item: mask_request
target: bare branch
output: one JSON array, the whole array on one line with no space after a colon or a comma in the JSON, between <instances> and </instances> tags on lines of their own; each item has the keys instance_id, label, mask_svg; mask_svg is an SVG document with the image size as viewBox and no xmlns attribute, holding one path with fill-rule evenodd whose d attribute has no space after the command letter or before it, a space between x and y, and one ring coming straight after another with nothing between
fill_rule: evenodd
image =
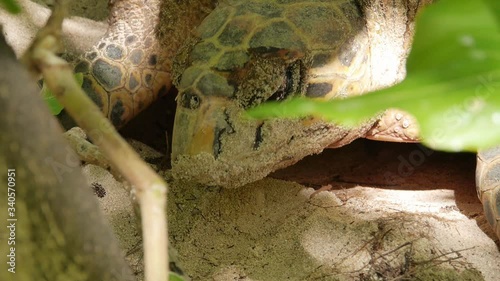
<instances>
[{"instance_id":1,"label":"bare branch","mask_svg":"<svg viewBox=\"0 0 500 281\"><path fill-rule=\"evenodd\" d=\"M167 185L162 178L158 176L120 136L112 125L109 120L105 118L99 109L82 90L73 77L72 68L63 60L55 55L60 44L61 26L64 14L64 0L58 0L55 9L48 21L46 26L40 30L32 45L24 56L23 61L29 66L32 71L41 72L48 86L59 101L80 127L84 129L110 162L112 167L131 183L135 190L141 209L145 257L145 275L147 281L157 281L168 280L167 228L166 213L166 201Z\"/></svg>"}]
</instances>

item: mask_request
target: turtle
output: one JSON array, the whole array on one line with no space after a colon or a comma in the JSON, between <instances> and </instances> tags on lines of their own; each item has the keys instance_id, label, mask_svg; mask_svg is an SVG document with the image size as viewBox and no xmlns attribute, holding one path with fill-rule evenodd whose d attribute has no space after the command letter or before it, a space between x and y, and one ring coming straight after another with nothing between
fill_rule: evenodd
<instances>
[{"instance_id":1,"label":"turtle","mask_svg":"<svg viewBox=\"0 0 500 281\"><path fill-rule=\"evenodd\" d=\"M330 1L296 0L256 1L231 1L216 8L197 29L198 38L179 55L177 67L178 76L174 80L179 92L173 135L172 160L173 172L178 178L194 180L209 185L217 185L232 188L241 186L264 177L276 170L293 164L307 155L321 152L324 148L343 146L360 137L386 141L419 142L418 125L412 117L397 110L391 110L352 129L329 123L313 117L293 120L276 119L264 121L244 119L243 111L265 101L286 99L293 96L303 96L319 99L342 98L389 86L400 81L411 41L412 23L418 9L429 2L413 1L397 1L394 8L382 1L362 1L338 0ZM500 186L499 149L478 153L477 191L484 206L487 219L500 237ZM382 10L392 20L390 24L375 15Z\"/></svg>"},{"instance_id":2,"label":"turtle","mask_svg":"<svg viewBox=\"0 0 500 281\"><path fill-rule=\"evenodd\" d=\"M295 119L252 120L244 117L244 111L266 101L283 101L296 95L319 99L331 99L357 95L395 84L404 78L406 58L409 52L414 31L414 20L418 11L434 1L430 0L231 0L149 1L127 0L112 3L110 28L104 37L86 54L76 70L85 73L83 87L118 128L174 85L178 89L172 146L172 173L177 179L195 181L207 185L235 188L260 179L276 170L293 164L308 155L318 153L329 147L340 147L358 138L366 138L385 141L419 142L418 125L410 115L395 109L388 110L353 129L327 122L315 117ZM478 152L476 182L478 195L483 204L486 218L500 238L500 147Z\"/></svg>"}]
</instances>

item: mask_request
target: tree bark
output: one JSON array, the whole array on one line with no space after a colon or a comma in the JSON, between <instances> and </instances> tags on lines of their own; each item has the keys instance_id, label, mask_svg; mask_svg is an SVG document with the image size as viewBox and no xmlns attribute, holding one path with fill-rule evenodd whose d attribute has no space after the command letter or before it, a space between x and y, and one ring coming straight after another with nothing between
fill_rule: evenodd
<instances>
[{"instance_id":1,"label":"tree bark","mask_svg":"<svg viewBox=\"0 0 500 281\"><path fill-rule=\"evenodd\" d=\"M24 68L17 61L13 52L0 35L0 200L1 237L10 239L1 239L0 272L0 280L135 280L125 261L110 227L105 220L96 200L81 172L78 158L62 138L62 130L41 99L35 83ZM8 188L8 182L15 178L15 201L8 201L14 191ZM15 253L15 274L7 270L14 265L7 263L12 260L12 252ZM15 169L15 177L8 177L8 169ZM15 245L9 243L14 236ZM7 209L14 206L15 212Z\"/></svg>"}]
</instances>

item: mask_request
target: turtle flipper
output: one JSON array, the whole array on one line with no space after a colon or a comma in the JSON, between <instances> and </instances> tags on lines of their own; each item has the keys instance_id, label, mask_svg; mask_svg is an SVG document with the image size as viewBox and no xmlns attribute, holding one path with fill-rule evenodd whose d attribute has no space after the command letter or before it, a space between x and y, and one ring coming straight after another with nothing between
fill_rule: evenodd
<instances>
[{"instance_id":1,"label":"turtle flipper","mask_svg":"<svg viewBox=\"0 0 500 281\"><path fill-rule=\"evenodd\" d=\"M369 139L382 141L401 142L420 142L419 133L419 127L414 117L403 111L395 109L390 109L384 112L384 113L370 131L364 136Z\"/></svg>"},{"instance_id":2,"label":"turtle flipper","mask_svg":"<svg viewBox=\"0 0 500 281\"><path fill-rule=\"evenodd\" d=\"M137 0L119 0L110 2L111 7L108 30L101 40L82 56L74 71L84 73L83 89L102 110L115 126L120 127L152 103L160 96L166 93L171 86L171 70L174 56L193 28L198 25L201 21L214 6L216 0L192 0L186 1L164 0L153 0L149 1Z\"/></svg>"},{"instance_id":3,"label":"turtle flipper","mask_svg":"<svg viewBox=\"0 0 500 281\"><path fill-rule=\"evenodd\" d=\"M101 40L83 55L74 72L84 73L83 89L101 109L106 116L112 121L115 126L122 126L140 111L156 99L161 87L169 87L168 74L165 69L165 57L160 54L160 42L156 39L154 30L159 20L160 0L155 0L146 2L138 0L127 0L123 1L112 1L111 6L108 30Z\"/></svg>"},{"instance_id":4,"label":"turtle flipper","mask_svg":"<svg viewBox=\"0 0 500 281\"><path fill-rule=\"evenodd\" d=\"M495 231L496 235L500 238L500 145L489 149L480 151L477 156L476 179L476 185L478 196L483 204L485 215L489 223Z\"/></svg>"}]
</instances>

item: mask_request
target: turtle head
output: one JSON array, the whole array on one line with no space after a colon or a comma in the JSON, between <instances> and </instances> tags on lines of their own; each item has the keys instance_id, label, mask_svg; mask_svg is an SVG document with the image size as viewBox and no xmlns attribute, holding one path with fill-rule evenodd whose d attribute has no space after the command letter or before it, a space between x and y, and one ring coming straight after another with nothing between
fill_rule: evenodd
<instances>
[{"instance_id":1,"label":"turtle head","mask_svg":"<svg viewBox=\"0 0 500 281\"><path fill-rule=\"evenodd\" d=\"M234 87L228 84L227 80L222 76L215 72L194 67L187 69L184 73L179 88L182 89L177 96L177 106L173 137L172 157L175 159L182 155L196 155L200 153L205 153L217 158L222 149L220 139L223 134L232 133L234 130L227 115L227 110L232 106L232 97L234 93Z\"/></svg>"},{"instance_id":2,"label":"turtle head","mask_svg":"<svg viewBox=\"0 0 500 281\"><path fill-rule=\"evenodd\" d=\"M346 137L350 131L346 129L311 118L295 119L252 120L244 117L244 110L270 100L280 101L296 95L325 98L331 98L333 94L345 92L346 73L357 73L350 65L355 52L346 52L359 47L348 49L341 58L337 52L345 42L348 47L349 34L354 34L360 25L352 22L356 17L339 16L339 5L318 3L286 6L259 1L242 1L235 5L221 5L210 14L198 28L196 41L188 43L177 59L174 69L178 74L174 80L179 91L177 98L177 108L174 126L172 149L173 176L183 179L195 180L204 184L237 187L264 177L274 170L290 165L310 154L317 153L330 144ZM353 15L357 13L356 6L350 1L340 7L343 11ZM329 82L331 76L340 77L336 85ZM334 64L335 70L331 70L326 64ZM313 26L316 32L309 32Z\"/></svg>"},{"instance_id":3,"label":"turtle head","mask_svg":"<svg viewBox=\"0 0 500 281\"><path fill-rule=\"evenodd\" d=\"M245 117L244 111L265 101L274 100L280 101L305 92L304 68L305 58L298 52L279 50L249 50L247 62L242 66L225 71L202 65L191 65L185 69L178 84L177 107L174 126L172 149L173 173L178 178L193 180L210 185L219 185L227 187L236 187L262 178L274 170L291 165L307 155L321 151L324 147L345 135L347 130L312 118L289 120L291 119L255 120Z\"/></svg>"}]
</instances>

